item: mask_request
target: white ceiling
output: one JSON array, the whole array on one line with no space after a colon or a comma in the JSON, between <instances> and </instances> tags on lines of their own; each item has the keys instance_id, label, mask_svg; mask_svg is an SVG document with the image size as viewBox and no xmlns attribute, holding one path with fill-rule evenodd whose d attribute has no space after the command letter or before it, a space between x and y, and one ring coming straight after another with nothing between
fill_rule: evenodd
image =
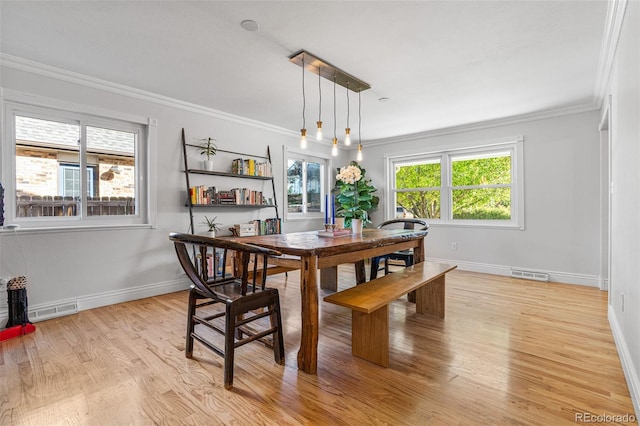
<instances>
[{"instance_id":1,"label":"white ceiling","mask_svg":"<svg viewBox=\"0 0 640 426\"><path fill-rule=\"evenodd\" d=\"M289 55L303 48L373 86L362 94L362 139L367 140L393 137L524 114L597 106L598 69L608 4L605 0L560 1L209 1L4 1L0 2L1 52L196 104L299 132L302 124L301 68L288 62ZM318 115L318 76L306 73L307 129L313 128ZM333 133L333 83L323 79L323 119L327 133ZM338 135L343 132L346 120L346 90L338 85ZM352 93L350 126L357 138L357 95ZM261 28L256 32L247 32L239 24L246 19L256 20ZM381 97L391 98L386 102L377 101Z\"/></svg>"}]
</instances>

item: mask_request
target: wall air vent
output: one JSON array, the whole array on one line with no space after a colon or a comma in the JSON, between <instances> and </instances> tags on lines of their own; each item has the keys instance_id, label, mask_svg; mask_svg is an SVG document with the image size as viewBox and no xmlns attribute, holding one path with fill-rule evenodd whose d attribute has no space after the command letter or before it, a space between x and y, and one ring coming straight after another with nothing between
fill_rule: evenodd
<instances>
[{"instance_id":1,"label":"wall air vent","mask_svg":"<svg viewBox=\"0 0 640 426\"><path fill-rule=\"evenodd\" d=\"M549 276L547 273L530 271L513 269L511 271L511 277L538 281L545 282L549 282Z\"/></svg>"},{"instance_id":2,"label":"wall air vent","mask_svg":"<svg viewBox=\"0 0 640 426\"><path fill-rule=\"evenodd\" d=\"M59 317L72 314L78 313L78 308L76 302L71 302L69 303L44 307L39 308L29 312L29 317L32 322L36 322Z\"/></svg>"}]
</instances>

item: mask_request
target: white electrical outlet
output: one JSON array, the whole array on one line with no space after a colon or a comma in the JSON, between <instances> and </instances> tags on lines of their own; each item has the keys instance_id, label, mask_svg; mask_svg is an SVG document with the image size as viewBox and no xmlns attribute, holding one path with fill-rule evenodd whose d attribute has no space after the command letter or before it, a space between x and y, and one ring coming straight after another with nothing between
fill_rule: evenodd
<instances>
[{"instance_id":1,"label":"white electrical outlet","mask_svg":"<svg viewBox=\"0 0 640 426\"><path fill-rule=\"evenodd\" d=\"M451 251L457 251L458 247L457 242L452 242L451 245Z\"/></svg>"},{"instance_id":2,"label":"white electrical outlet","mask_svg":"<svg viewBox=\"0 0 640 426\"><path fill-rule=\"evenodd\" d=\"M621 293L620 298L621 296L621 312L624 312L625 305L624 302L625 302L624 297L624 293Z\"/></svg>"},{"instance_id":3,"label":"white electrical outlet","mask_svg":"<svg viewBox=\"0 0 640 426\"><path fill-rule=\"evenodd\" d=\"M10 279L11 278L5 277L0 277L0 291L2 290L6 290L6 287Z\"/></svg>"}]
</instances>

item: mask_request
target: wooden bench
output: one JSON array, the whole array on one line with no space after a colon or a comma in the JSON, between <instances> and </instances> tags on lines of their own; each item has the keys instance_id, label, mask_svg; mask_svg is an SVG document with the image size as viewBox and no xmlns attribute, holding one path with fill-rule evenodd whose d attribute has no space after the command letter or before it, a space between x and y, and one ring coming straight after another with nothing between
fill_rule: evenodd
<instances>
[{"instance_id":1,"label":"wooden bench","mask_svg":"<svg viewBox=\"0 0 640 426\"><path fill-rule=\"evenodd\" d=\"M324 301L352 309L352 354L356 356L385 367L389 365L389 315L388 304L411 291L416 291L416 313L434 315L443 319L445 315L445 274L458 266L431 262L422 262L404 269L325 297Z\"/></svg>"}]
</instances>

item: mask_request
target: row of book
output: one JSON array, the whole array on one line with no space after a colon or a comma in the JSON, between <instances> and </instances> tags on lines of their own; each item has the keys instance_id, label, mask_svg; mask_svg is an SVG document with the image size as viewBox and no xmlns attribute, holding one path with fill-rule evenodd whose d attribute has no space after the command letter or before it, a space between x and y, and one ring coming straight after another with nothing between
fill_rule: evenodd
<instances>
[{"instance_id":1,"label":"row of book","mask_svg":"<svg viewBox=\"0 0 640 426\"><path fill-rule=\"evenodd\" d=\"M264 220L256 219L248 223L234 224L233 228L230 228L234 236L242 237L260 235L264 235L281 234L281 218L270 218Z\"/></svg>"},{"instance_id":2,"label":"row of book","mask_svg":"<svg viewBox=\"0 0 640 426\"><path fill-rule=\"evenodd\" d=\"M281 218L269 218L262 220L258 219L252 221L255 226L257 236L258 235L266 235L281 234Z\"/></svg>"},{"instance_id":3,"label":"row of book","mask_svg":"<svg viewBox=\"0 0 640 426\"><path fill-rule=\"evenodd\" d=\"M215 186L208 186L203 185L189 188L189 195L192 205L205 205L209 204L232 205L271 205L274 201L270 198L264 197L262 191L251 190L247 188L235 188L225 191L217 191Z\"/></svg>"},{"instance_id":4,"label":"row of book","mask_svg":"<svg viewBox=\"0 0 640 426\"><path fill-rule=\"evenodd\" d=\"M271 165L268 161L266 162L258 162L253 159L244 159L240 158L232 160L232 173L234 174L254 176L272 177Z\"/></svg>"}]
</instances>

